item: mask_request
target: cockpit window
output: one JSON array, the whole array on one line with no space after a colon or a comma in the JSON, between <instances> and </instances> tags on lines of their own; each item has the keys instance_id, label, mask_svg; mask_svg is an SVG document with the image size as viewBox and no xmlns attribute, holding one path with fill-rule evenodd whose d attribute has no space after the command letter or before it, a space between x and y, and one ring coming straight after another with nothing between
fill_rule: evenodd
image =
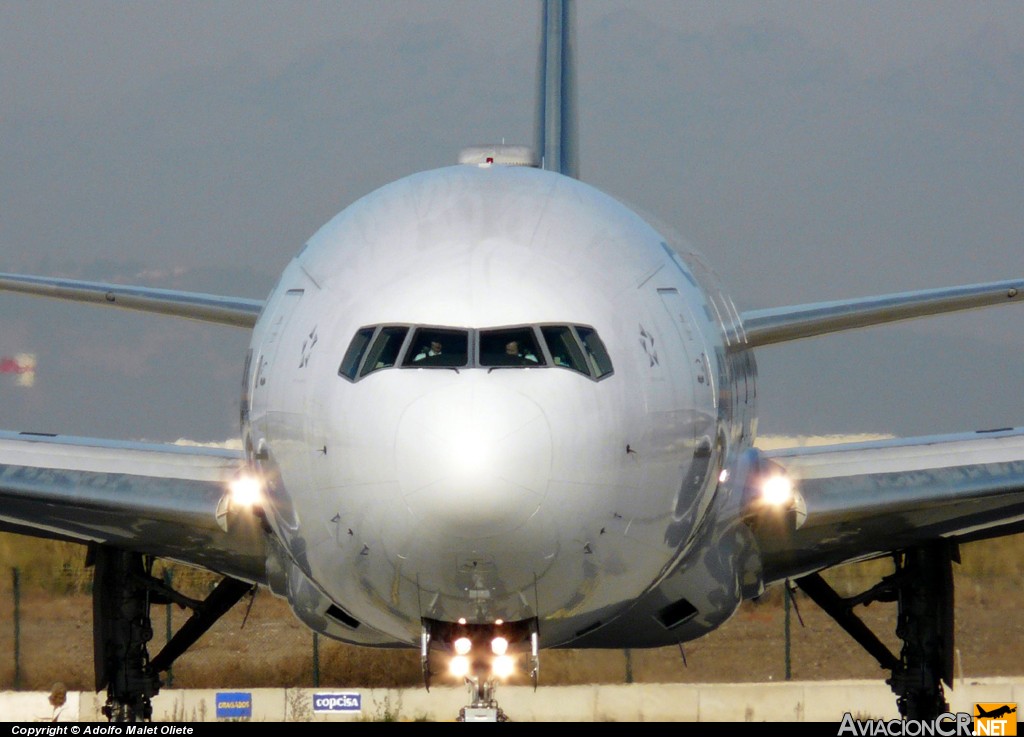
<instances>
[{"instance_id":1,"label":"cockpit window","mask_svg":"<svg viewBox=\"0 0 1024 737\"><path fill-rule=\"evenodd\" d=\"M359 364L373 335L375 327L367 327L359 330L354 337L346 352L339 369L339 374L350 379L354 379L358 370Z\"/></svg>"},{"instance_id":2,"label":"cockpit window","mask_svg":"<svg viewBox=\"0 0 1024 737\"><path fill-rule=\"evenodd\" d=\"M590 374L582 351L576 337L571 329L566 326L543 326L541 330L549 351L554 366L570 368L586 375Z\"/></svg>"},{"instance_id":3,"label":"cockpit window","mask_svg":"<svg viewBox=\"0 0 1024 737\"><path fill-rule=\"evenodd\" d=\"M468 332L464 330L429 328L418 328L415 333L403 364L406 367L448 367L452 368L466 366L468 362Z\"/></svg>"},{"instance_id":4,"label":"cockpit window","mask_svg":"<svg viewBox=\"0 0 1024 737\"><path fill-rule=\"evenodd\" d=\"M378 334L368 354L360 375L365 376L376 370L393 366L397 361L402 346L409 328L405 326L396 327L383 327Z\"/></svg>"},{"instance_id":5,"label":"cockpit window","mask_svg":"<svg viewBox=\"0 0 1024 737\"><path fill-rule=\"evenodd\" d=\"M595 377L599 379L612 372L612 364L603 343L593 328L581 326L576 326L576 330L583 343L588 362Z\"/></svg>"},{"instance_id":6,"label":"cockpit window","mask_svg":"<svg viewBox=\"0 0 1024 737\"><path fill-rule=\"evenodd\" d=\"M445 368L458 370L462 368L533 367L551 367L566 368L595 380L599 380L612 373L612 365L604 345L593 328L579 325L560 324L543 324L483 329L401 325L367 326L360 328L352 339L339 368L339 375L353 381L385 368Z\"/></svg>"},{"instance_id":7,"label":"cockpit window","mask_svg":"<svg viewBox=\"0 0 1024 737\"><path fill-rule=\"evenodd\" d=\"M544 357L539 349L532 327L492 330L481 330L479 334L480 347L479 359L480 365L485 367L506 366L534 366L545 365Z\"/></svg>"}]
</instances>

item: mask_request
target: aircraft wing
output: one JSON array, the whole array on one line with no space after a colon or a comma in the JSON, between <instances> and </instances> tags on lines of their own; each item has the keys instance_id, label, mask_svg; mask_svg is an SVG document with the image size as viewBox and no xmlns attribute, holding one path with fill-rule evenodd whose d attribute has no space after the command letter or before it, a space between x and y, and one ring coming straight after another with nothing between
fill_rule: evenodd
<instances>
[{"instance_id":1,"label":"aircraft wing","mask_svg":"<svg viewBox=\"0 0 1024 737\"><path fill-rule=\"evenodd\" d=\"M741 315L741 327L738 335L733 336L733 345L738 349L751 348L847 330L930 315L1024 301L1024 279L1004 281L907 292L844 300L747 311Z\"/></svg>"},{"instance_id":2,"label":"aircraft wing","mask_svg":"<svg viewBox=\"0 0 1024 737\"><path fill-rule=\"evenodd\" d=\"M840 563L873 557L939 537L965 541L1001 536L1024 530L1024 427L963 434L887 440L762 452L762 460L783 467L799 494L794 524L755 527L761 548L766 582L796 577Z\"/></svg>"},{"instance_id":3,"label":"aircraft wing","mask_svg":"<svg viewBox=\"0 0 1024 737\"><path fill-rule=\"evenodd\" d=\"M232 509L227 502L227 488L244 464L241 451L170 445L162 445L0 431L0 530L85 543L95 542L195 565L253 583L265 583L265 540L260 522L250 510Z\"/></svg>"},{"instance_id":4,"label":"aircraft wing","mask_svg":"<svg viewBox=\"0 0 1024 737\"><path fill-rule=\"evenodd\" d=\"M11 291L33 295L162 314L239 327L253 327L263 306L263 301L173 290L27 275L0 273L0 291Z\"/></svg>"}]
</instances>

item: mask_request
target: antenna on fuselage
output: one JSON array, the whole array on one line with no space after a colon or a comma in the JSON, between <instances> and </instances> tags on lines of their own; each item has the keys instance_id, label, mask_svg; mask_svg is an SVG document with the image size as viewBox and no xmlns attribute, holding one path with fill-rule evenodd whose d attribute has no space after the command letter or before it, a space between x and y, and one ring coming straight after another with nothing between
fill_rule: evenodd
<instances>
[{"instance_id":1,"label":"antenna on fuselage","mask_svg":"<svg viewBox=\"0 0 1024 737\"><path fill-rule=\"evenodd\" d=\"M542 10L541 44L539 61L536 136L536 152L543 168L579 179L574 51L574 29L572 0L544 0Z\"/></svg>"}]
</instances>

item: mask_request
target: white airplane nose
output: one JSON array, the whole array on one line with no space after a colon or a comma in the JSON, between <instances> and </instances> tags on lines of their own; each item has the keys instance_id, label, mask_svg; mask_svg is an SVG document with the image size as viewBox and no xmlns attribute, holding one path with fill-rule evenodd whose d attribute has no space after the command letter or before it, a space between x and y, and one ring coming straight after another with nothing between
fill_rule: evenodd
<instances>
[{"instance_id":1,"label":"white airplane nose","mask_svg":"<svg viewBox=\"0 0 1024 737\"><path fill-rule=\"evenodd\" d=\"M491 373L473 372L453 384L419 398L408 407L398 425L396 440L396 460L402 496L415 520L441 534L472 539L487 537L515 530L536 512L546 492L551 468L551 430L541 408L526 395L502 385L502 378Z\"/></svg>"}]
</instances>

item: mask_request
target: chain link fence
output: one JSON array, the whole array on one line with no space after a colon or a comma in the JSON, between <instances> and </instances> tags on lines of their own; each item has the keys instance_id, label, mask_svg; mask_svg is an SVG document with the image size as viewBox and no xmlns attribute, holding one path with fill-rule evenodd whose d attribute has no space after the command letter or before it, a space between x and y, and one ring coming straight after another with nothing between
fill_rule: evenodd
<instances>
[{"instance_id":1,"label":"chain link fence","mask_svg":"<svg viewBox=\"0 0 1024 737\"><path fill-rule=\"evenodd\" d=\"M244 598L222 617L161 677L166 687L188 688L263 687L312 687L337 685L382 686L413 686L422 682L418 651L358 648L312 634L291 612L286 602L262 589ZM11 567L0 573L0 690L49 690L58 682L70 689L85 691L94 689L91 575L87 568L82 576L46 582L19 567ZM189 598L202 600L217 585L218 577L173 565L153 572ZM173 605L151 607L153 637L147 650L153 658L192 614L191 610Z\"/></svg>"},{"instance_id":2,"label":"chain link fence","mask_svg":"<svg viewBox=\"0 0 1024 737\"><path fill-rule=\"evenodd\" d=\"M721 628L685 646L642 650L544 650L540 685L643 682L737 682L881 677L877 663L802 594L796 597L799 608L788 611L780 588L758 602L745 602L735 616ZM364 649L313 635L292 613L285 601L260 588L253 598L244 597L162 675L167 688L337 687L411 687L423 684L418 649ZM49 691L56 682L78 691L93 690L92 570L85 566L85 547L0 533L0 690ZM1018 675L1024 640L1024 623L1017 615L1024 604L1024 535L965 546L957 572L957 672L969 675ZM194 599L204 599L220 579L213 574L158 562L153 575L168 576L175 589ZM153 637L148 652L154 657L192 613L187 608L152 606ZM887 561L875 561L862 568L845 568L847 579L831 578L831 582L844 597L862 591L887 572ZM877 603L859 612L895 653L900 649L894 634L894 605ZM432 669L442 672L444 659L437 656ZM441 672L435 683L453 683Z\"/></svg>"}]
</instances>

